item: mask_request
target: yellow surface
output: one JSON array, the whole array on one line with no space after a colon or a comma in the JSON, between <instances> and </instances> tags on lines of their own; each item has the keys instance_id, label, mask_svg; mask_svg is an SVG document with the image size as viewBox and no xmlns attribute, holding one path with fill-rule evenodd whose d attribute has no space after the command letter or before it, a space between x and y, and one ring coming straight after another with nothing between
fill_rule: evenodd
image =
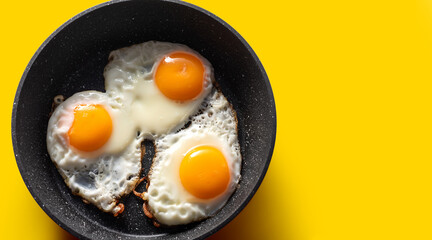
<instances>
[{"instance_id":1,"label":"yellow surface","mask_svg":"<svg viewBox=\"0 0 432 240\"><path fill-rule=\"evenodd\" d=\"M268 173L255 197L239 216L215 235L211 239L308 239L315 240L360 239L432 239L431 176L432 144L432 2L427 0L374 0L352 1L340 0L280 1L220 0L206 1L190 1L216 14L236 29L249 43L262 61L272 84L277 105L278 129L275 151ZM1 46L1 127L2 161L1 182L1 213L0 234L2 239L73 239L69 235L48 218L32 198L21 179L12 151L10 124L13 99L20 78L27 64L41 43L60 25L76 14L103 1L93 0L66 1L41 0L37 1L4 1L0 2Z\"/></svg>"}]
</instances>

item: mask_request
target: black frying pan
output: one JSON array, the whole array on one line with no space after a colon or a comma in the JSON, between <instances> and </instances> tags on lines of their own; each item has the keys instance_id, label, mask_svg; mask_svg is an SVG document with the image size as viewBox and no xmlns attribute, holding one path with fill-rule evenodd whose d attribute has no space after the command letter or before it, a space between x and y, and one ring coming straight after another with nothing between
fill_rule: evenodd
<instances>
[{"instance_id":1,"label":"black frying pan","mask_svg":"<svg viewBox=\"0 0 432 240\"><path fill-rule=\"evenodd\" d=\"M263 67L254 52L242 37L230 26L209 12L187 3L175 1L144 0L146 1L112 1L99 5L80 14L67 22L51 35L41 46L28 64L18 87L14 103L12 119L12 138L17 163L27 187L37 202L50 217L62 227L77 237L85 239L143 239L147 237L191 239L208 237L234 218L246 205L257 190L268 168L273 150L276 132L276 116L274 100L269 82ZM123 214L116 218L110 214L99 211L96 207L83 203L80 197L74 196L64 182L48 155L46 148L46 130L53 97L59 94L68 97L79 91L88 90L104 91L103 69L107 63L109 51L150 40L165 41L185 44L197 51L211 62L214 68L216 81L237 112L238 118L239 137L243 159L240 185L223 209L213 217L200 222L172 228L157 228L143 214L141 200L131 194L122 200L126 207ZM143 158L143 166L148 169L153 149L148 141L147 155Z\"/></svg>"}]
</instances>

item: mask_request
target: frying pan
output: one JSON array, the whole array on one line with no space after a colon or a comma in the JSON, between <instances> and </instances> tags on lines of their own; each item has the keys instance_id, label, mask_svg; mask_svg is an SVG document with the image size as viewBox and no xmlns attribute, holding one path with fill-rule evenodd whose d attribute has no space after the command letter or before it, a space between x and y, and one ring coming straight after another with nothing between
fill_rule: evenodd
<instances>
[{"instance_id":1,"label":"frying pan","mask_svg":"<svg viewBox=\"0 0 432 240\"><path fill-rule=\"evenodd\" d=\"M234 218L246 205L257 190L264 177L270 162L276 135L276 115L274 99L269 81L264 69L255 53L242 37L229 25L211 13L193 5L178 1L143 0L139 1L123 0L107 2L89 9L71 19L54 32L37 51L29 63L18 86L13 107L12 122L12 137L16 161L25 184L41 208L60 226L81 239L146 239L150 238L165 239L200 239L210 236ZM99 211L95 206L84 204L81 198L72 194L48 156L46 142L46 130L52 103L54 96L61 94L68 97L79 91L88 90L104 91L103 70L108 61L109 51L151 40L171 42L184 44L197 51L211 62L214 68L215 78L224 94L232 104L238 115L239 138L243 159L240 184L225 206L214 216L200 222L174 227L154 227L151 221L144 216L142 209L142 201L131 194L122 199L126 209L117 219L110 214ZM147 150L142 162L145 169L149 169L151 156L154 151L151 142L146 141Z\"/></svg>"}]
</instances>

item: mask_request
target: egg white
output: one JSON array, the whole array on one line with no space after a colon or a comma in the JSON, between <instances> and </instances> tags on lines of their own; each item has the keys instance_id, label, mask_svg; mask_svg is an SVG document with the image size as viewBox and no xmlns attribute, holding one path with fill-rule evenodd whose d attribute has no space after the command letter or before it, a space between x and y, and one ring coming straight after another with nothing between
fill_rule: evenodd
<instances>
[{"instance_id":1,"label":"egg white","mask_svg":"<svg viewBox=\"0 0 432 240\"><path fill-rule=\"evenodd\" d=\"M118 199L123 195L128 194L135 185L138 179L141 168L141 143L142 139L136 139L134 129L127 122L127 115L123 110L119 108L118 104L108 98L106 94L95 91L86 91L77 93L70 97L56 108L51 117L48 124L47 135L47 148L51 159L64 179L65 183L71 188L72 192L106 212L111 212L115 213L120 210L117 204ZM73 121L73 113L75 106L81 104L100 104L107 110L113 122L113 130L110 138L106 144L98 150L94 152L82 152L69 145L67 133Z\"/></svg>"},{"instance_id":2,"label":"egg white","mask_svg":"<svg viewBox=\"0 0 432 240\"><path fill-rule=\"evenodd\" d=\"M153 139L162 135L176 130L182 127L191 115L195 113L203 100L212 89L213 71L211 64L204 58L196 52L184 45L171 43L151 41L116 50L111 52L109 57L110 61L106 67L104 72L106 93L110 96L123 107L128 109L132 114L130 119L148 139ZM154 74L158 64L165 55L176 51L188 52L198 57L204 65L204 81L203 89L200 95L192 100L182 102L169 99L159 90L154 81Z\"/></svg>"},{"instance_id":3,"label":"egg white","mask_svg":"<svg viewBox=\"0 0 432 240\"><path fill-rule=\"evenodd\" d=\"M47 134L47 145L49 155L72 192L106 212L118 213L121 209L117 201L123 196L131 192L138 180L141 167L141 144L144 139L155 140L156 152L149 175L150 184L144 196L153 215L157 221L165 225L186 224L212 216L223 207L236 188L240 179L241 159L240 148L237 135L237 119L233 109L221 92L212 91L213 71L211 64L196 52L186 46L179 44L150 41L110 52L109 62L104 71L106 93L91 91L77 93L58 106L49 120ZM210 145L220 150L226 158L230 171L230 182L225 192L214 198L205 200L197 198L185 190L181 183L179 175L179 167L184 154L192 148L200 145ZM195 55L203 62L205 70L203 90L199 96L189 101L174 101L164 96L154 82L154 74L158 64L165 55L177 51L188 52ZM95 152L82 152L68 145L67 133L73 121L73 110L77 104L99 104L104 106L113 121L113 132L107 143ZM188 121L192 121L190 125L184 127Z\"/></svg>"},{"instance_id":4,"label":"egg white","mask_svg":"<svg viewBox=\"0 0 432 240\"><path fill-rule=\"evenodd\" d=\"M149 186L143 198L147 199L150 211L159 223L166 225L174 225L185 224L203 219L214 215L227 201L236 188L240 179L241 159L240 148L237 135L237 122L235 114L231 106L223 95L218 92L214 92L203 104L202 112L191 118L191 124L186 128L174 133L168 134L155 140L156 152L149 175ZM226 159L230 170L230 182L225 192L211 199L201 199L194 196L187 191L182 185L179 174L179 167L184 156L190 149L202 145L207 145L215 147L222 152Z\"/></svg>"}]
</instances>

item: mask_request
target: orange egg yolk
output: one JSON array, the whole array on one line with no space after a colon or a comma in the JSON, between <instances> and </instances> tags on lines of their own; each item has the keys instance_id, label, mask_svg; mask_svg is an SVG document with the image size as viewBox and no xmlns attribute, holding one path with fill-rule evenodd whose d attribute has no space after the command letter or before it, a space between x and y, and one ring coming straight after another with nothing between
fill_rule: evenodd
<instances>
[{"instance_id":1,"label":"orange egg yolk","mask_svg":"<svg viewBox=\"0 0 432 240\"><path fill-rule=\"evenodd\" d=\"M86 104L82 104L75 107L74 112L74 119L72 125L69 130L67 135L68 135L70 145L77 149L82 151L89 152L94 151L100 148L107 142L111 135L112 131L112 121L110 116L106 109L102 105Z\"/></svg>"},{"instance_id":2,"label":"orange egg yolk","mask_svg":"<svg viewBox=\"0 0 432 240\"><path fill-rule=\"evenodd\" d=\"M216 148L209 146L198 146L187 152L180 165L180 177L182 184L188 192L197 197L203 199L208 199L213 198L223 193L226 189L230 180L230 171L226 160L223 154Z\"/></svg>"},{"instance_id":3,"label":"orange egg yolk","mask_svg":"<svg viewBox=\"0 0 432 240\"><path fill-rule=\"evenodd\" d=\"M155 82L161 92L167 97L173 100L182 101L192 100L200 94L203 88L204 78L204 66L200 59L194 55L184 52L174 52L164 57L159 64L155 72L155 77L154 75Z\"/></svg>"}]
</instances>

